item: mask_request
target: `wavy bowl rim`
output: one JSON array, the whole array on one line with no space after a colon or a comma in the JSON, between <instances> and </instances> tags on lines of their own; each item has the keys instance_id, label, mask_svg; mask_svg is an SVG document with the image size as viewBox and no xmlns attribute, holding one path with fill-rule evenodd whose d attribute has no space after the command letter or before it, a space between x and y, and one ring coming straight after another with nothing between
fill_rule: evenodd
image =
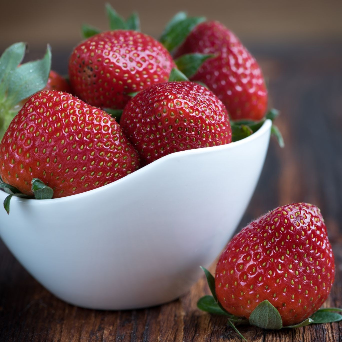
<instances>
[{"instance_id":1,"label":"wavy bowl rim","mask_svg":"<svg viewBox=\"0 0 342 342\"><path fill-rule=\"evenodd\" d=\"M34 199L30 199L13 196L11 200L12 204L16 202L24 202L31 205L41 206L42 204L46 205L52 202L58 203L77 200L79 198L87 196L106 190L110 187L114 187L122 183L126 182L133 177L137 177L144 172L149 172L150 168L155 168L171 159L187 157L191 155L211 153L215 151L226 150L232 149L238 146L251 143L253 140L257 139L271 129L272 123L271 119L266 119L265 121L258 131L247 137L241 140L228 144L216 146L200 148L182 151L175 152L160 158L149 164L118 180L98 188L86 191L81 193L60 198L47 199L42 201ZM7 193L0 189L0 195L3 194L7 195Z\"/></svg>"}]
</instances>

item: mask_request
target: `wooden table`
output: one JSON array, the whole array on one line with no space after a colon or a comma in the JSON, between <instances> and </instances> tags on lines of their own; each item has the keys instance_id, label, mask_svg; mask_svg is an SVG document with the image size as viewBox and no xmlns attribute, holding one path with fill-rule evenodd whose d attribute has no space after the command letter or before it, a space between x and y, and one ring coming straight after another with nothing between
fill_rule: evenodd
<instances>
[{"instance_id":1,"label":"wooden table","mask_svg":"<svg viewBox=\"0 0 342 342\"><path fill-rule=\"evenodd\" d=\"M252 49L261 63L269 85L272 106L281 110L281 117L276 121L283 134L287 146L281 150L275 141L271 142L263 172L253 198L241 223L240 228L254 218L279 205L300 201L306 201L319 205L325 218L336 259L336 281L326 305L342 307L342 209L342 52L341 43L304 47L268 47ZM150 309L116 312L86 310L69 305L56 298L35 281L14 258L0 241L0 341L241 341L222 317L211 316L198 310L196 306L197 299L210 292L203 278L183 297L168 304ZM241 331L249 341L342 341L342 322L273 332L265 331L252 327L241 327ZM56 70L66 72L67 53L60 53L54 60Z\"/></svg>"}]
</instances>

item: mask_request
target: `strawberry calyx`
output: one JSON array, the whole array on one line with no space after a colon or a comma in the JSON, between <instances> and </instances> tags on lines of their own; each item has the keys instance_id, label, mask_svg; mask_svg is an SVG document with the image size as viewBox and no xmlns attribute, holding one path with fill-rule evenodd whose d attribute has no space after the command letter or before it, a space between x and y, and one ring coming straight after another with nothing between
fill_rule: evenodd
<instances>
[{"instance_id":1,"label":"strawberry calyx","mask_svg":"<svg viewBox=\"0 0 342 342\"><path fill-rule=\"evenodd\" d=\"M170 53L172 52L184 42L186 38L193 29L196 26L202 22L203 22L207 19L204 17L187 17L187 14L184 12L179 12L172 18L166 26L159 40L165 47Z\"/></svg>"},{"instance_id":2,"label":"strawberry calyx","mask_svg":"<svg viewBox=\"0 0 342 342\"><path fill-rule=\"evenodd\" d=\"M214 56L216 55L212 54L190 53L192 54L186 54L182 56L181 56L175 60L175 63L178 69L188 78L190 78L195 75L204 62L210 58L216 57Z\"/></svg>"},{"instance_id":3,"label":"strawberry calyx","mask_svg":"<svg viewBox=\"0 0 342 342\"><path fill-rule=\"evenodd\" d=\"M307 319L297 324L287 326L283 326L281 315L277 309L267 300L262 301L253 311L250 315L249 319L233 315L223 308L217 299L215 288L215 278L208 270L203 267L201 267L205 274L209 288L213 296L208 295L204 296L198 300L197 307L201 310L213 314L222 315L227 317L228 323L238 334L243 340L246 340L238 330L235 325L243 324L247 324L259 327L260 328L272 330L279 330L285 328L296 328L306 326L312 324L318 324L342 321L342 308L323 308L318 310Z\"/></svg>"},{"instance_id":4,"label":"strawberry calyx","mask_svg":"<svg viewBox=\"0 0 342 342\"><path fill-rule=\"evenodd\" d=\"M116 12L114 8L108 3L105 6L106 13L108 18L110 30L127 30L140 31L140 20L138 14L135 12L130 15L126 20ZM86 39L91 37L102 32L95 27L84 24L81 29L82 33L82 37Z\"/></svg>"},{"instance_id":5,"label":"strawberry calyx","mask_svg":"<svg viewBox=\"0 0 342 342\"><path fill-rule=\"evenodd\" d=\"M174 67L171 71L168 82L176 82L189 81L189 80L186 75L183 74L179 69L175 68Z\"/></svg>"},{"instance_id":6,"label":"strawberry calyx","mask_svg":"<svg viewBox=\"0 0 342 342\"><path fill-rule=\"evenodd\" d=\"M33 178L31 184L33 184L31 188L35 199L41 200L46 199L51 199L53 196L53 189L44 184L42 181L37 178ZM9 215L10 211L10 203L13 196L23 198L33 198L22 193L18 189L11 185L4 182L0 176L0 188L9 195L5 199L3 204L4 208Z\"/></svg>"},{"instance_id":7,"label":"strawberry calyx","mask_svg":"<svg viewBox=\"0 0 342 342\"><path fill-rule=\"evenodd\" d=\"M178 82L189 81L189 80L186 75L183 74L180 70L176 68L172 68L172 69L169 76L168 82ZM117 118L117 116L121 117L122 111L123 110L104 109L107 112L115 118ZM135 97L141 91L136 91L138 92L133 92L128 94L131 98ZM119 114L119 111L121 111L121 114Z\"/></svg>"},{"instance_id":8,"label":"strawberry calyx","mask_svg":"<svg viewBox=\"0 0 342 342\"><path fill-rule=\"evenodd\" d=\"M47 84L51 66L51 51L49 46L47 46L47 51L42 59L21 64L27 48L25 43L21 42L12 45L6 49L0 58L0 141L10 123L21 107L18 103L44 88Z\"/></svg>"},{"instance_id":9,"label":"strawberry calyx","mask_svg":"<svg viewBox=\"0 0 342 342\"><path fill-rule=\"evenodd\" d=\"M243 139L249 136L257 131L264 123L269 118L272 122L271 133L277 140L280 147L282 148L285 146L283 137L278 127L274 125L273 120L279 115L279 111L275 109L270 109L266 114L264 118L259 121L246 120L242 120L236 121L231 120L232 136L232 141L238 141Z\"/></svg>"},{"instance_id":10,"label":"strawberry calyx","mask_svg":"<svg viewBox=\"0 0 342 342\"><path fill-rule=\"evenodd\" d=\"M122 109L114 109L108 108L104 108L102 109L106 112L119 123L122 115L123 111ZM133 95L131 96L134 97L138 92ZM129 95L131 95L130 93Z\"/></svg>"}]
</instances>

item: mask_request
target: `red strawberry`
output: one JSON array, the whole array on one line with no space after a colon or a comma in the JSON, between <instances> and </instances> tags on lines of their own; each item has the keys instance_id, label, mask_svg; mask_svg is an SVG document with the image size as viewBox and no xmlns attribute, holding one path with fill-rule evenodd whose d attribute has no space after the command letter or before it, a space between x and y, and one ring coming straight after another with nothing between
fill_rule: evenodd
<instances>
[{"instance_id":1,"label":"red strawberry","mask_svg":"<svg viewBox=\"0 0 342 342\"><path fill-rule=\"evenodd\" d=\"M53 90L66 92L71 93L71 89L69 84L64 77L63 77L56 72L52 70L51 70L49 74L49 76L47 84L44 90Z\"/></svg>"},{"instance_id":2,"label":"red strawberry","mask_svg":"<svg viewBox=\"0 0 342 342\"><path fill-rule=\"evenodd\" d=\"M137 94L128 104L125 108L120 121L123 131L139 152L143 163L147 164L161 157L174 152L203 147L226 144L230 143L232 138L231 129L227 112L220 100L210 91L201 85L190 82L168 82L155 85Z\"/></svg>"},{"instance_id":3,"label":"red strawberry","mask_svg":"<svg viewBox=\"0 0 342 342\"><path fill-rule=\"evenodd\" d=\"M115 30L101 33L91 37L83 42L74 49L69 61L69 73L71 85L75 94L88 103L97 107L117 109L123 109L130 99L129 93L139 91L148 87L153 84L167 81L174 63L170 54L158 41L147 35L135 31L123 30Z\"/></svg>"},{"instance_id":4,"label":"red strawberry","mask_svg":"<svg viewBox=\"0 0 342 342\"><path fill-rule=\"evenodd\" d=\"M326 227L319 209L311 204L299 203L280 207L268 213L251 223L232 239L220 257L216 268L215 285L217 299L224 309L237 316L248 318L257 305L267 299L280 313L284 326L298 323L304 321L320 308L327 298L331 289L335 276L334 258L331 246L328 240Z\"/></svg>"},{"instance_id":5,"label":"red strawberry","mask_svg":"<svg viewBox=\"0 0 342 342\"><path fill-rule=\"evenodd\" d=\"M119 126L114 119L104 112L87 104L67 93L52 91L41 91L30 98L12 121L0 144L0 175L3 181L15 187L23 193L32 196L31 182L33 178L38 178L54 190L54 198L62 197L79 193L99 187L116 180L136 170L138 166L138 154L123 135Z\"/></svg>"},{"instance_id":6,"label":"red strawberry","mask_svg":"<svg viewBox=\"0 0 342 342\"><path fill-rule=\"evenodd\" d=\"M256 61L233 33L220 23L215 21L207 21L196 26L176 52L176 57L191 53L213 54L216 56L204 62L198 71L190 80L200 81L206 84L220 99L226 106L231 118L235 120L245 119L258 120L262 119L266 113L267 103L267 91L260 67Z\"/></svg>"}]
</instances>

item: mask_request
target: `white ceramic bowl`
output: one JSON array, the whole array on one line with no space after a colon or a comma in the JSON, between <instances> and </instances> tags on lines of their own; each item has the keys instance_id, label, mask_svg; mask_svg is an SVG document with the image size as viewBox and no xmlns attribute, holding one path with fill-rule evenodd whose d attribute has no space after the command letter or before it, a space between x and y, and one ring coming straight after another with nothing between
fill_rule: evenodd
<instances>
[{"instance_id":1,"label":"white ceramic bowl","mask_svg":"<svg viewBox=\"0 0 342 342\"><path fill-rule=\"evenodd\" d=\"M173 300L186 292L202 275L199 265L207 267L214 261L235 230L252 196L264 162L269 142L271 123L269 119L255 134L241 141L221 146L179 152L166 156L115 182L94 190L65 198L39 201L16 198L12 199L10 216L0 206L0 233L2 239L21 264L44 286L58 297L70 303L87 308L120 310L153 306ZM0 190L1 204L7 195Z\"/></svg>"}]
</instances>

